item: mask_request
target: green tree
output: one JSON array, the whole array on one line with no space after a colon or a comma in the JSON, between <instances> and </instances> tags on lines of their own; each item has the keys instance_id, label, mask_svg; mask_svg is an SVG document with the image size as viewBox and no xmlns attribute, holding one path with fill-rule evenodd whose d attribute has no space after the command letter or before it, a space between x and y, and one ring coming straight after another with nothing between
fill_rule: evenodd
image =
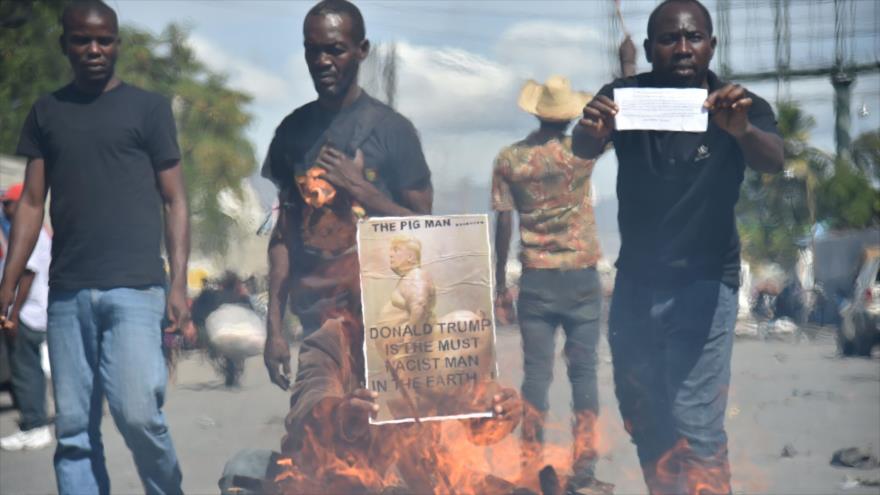
<instances>
[{"instance_id":1,"label":"green tree","mask_svg":"<svg viewBox=\"0 0 880 495\"><path fill-rule=\"evenodd\" d=\"M221 253L225 251L231 219L221 212L216 197L226 188L240 194L240 184L256 167L254 148L244 135L253 118L245 109L251 100L250 95L227 88L225 76L211 71L199 62L187 44L187 30L172 23L159 36L128 26L121 26L120 34L123 40L116 72L125 81L171 98L176 121L193 222L193 237L196 248L205 253ZM0 153L14 154L19 131L32 103L42 94L53 91L70 81L71 75L67 62L60 53L58 41L61 31L58 21L64 2L52 0L40 2L0 2L0 110Z\"/></svg>"},{"instance_id":2,"label":"green tree","mask_svg":"<svg viewBox=\"0 0 880 495\"><path fill-rule=\"evenodd\" d=\"M875 130L862 133L852 142L852 152L853 164L868 178L876 184L880 183L880 130Z\"/></svg>"},{"instance_id":3,"label":"green tree","mask_svg":"<svg viewBox=\"0 0 880 495\"><path fill-rule=\"evenodd\" d=\"M880 192L873 188L868 177L862 170L853 164L840 159L836 165L834 175L822 183L819 188L818 203L820 218L832 229L862 229L880 223Z\"/></svg>"},{"instance_id":4,"label":"green tree","mask_svg":"<svg viewBox=\"0 0 880 495\"><path fill-rule=\"evenodd\" d=\"M240 195L240 184L256 167L255 150L244 134L253 117L243 109L252 101L250 95L227 88L225 77L209 70L198 61L186 42L187 30L172 23L158 36L128 27L123 28L121 33L126 41L118 63L119 75L133 84L167 95L171 98L177 124L185 174L193 220L193 237L198 249L206 253L221 253L225 251L229 227L233 221L220 210L217 193L227 188Z\"/></svg>"},{"instance_id":5,"label":"green tree","mask_svg":"<svg viewBox=\"0 0 880 495\"><path fill-rule=\"evenodd\" d=\"M816 193L819 183L833 171L833 157L809 144L810 131L815 125L815 120L803 112L796 103L784 101L777 105L778 127L783 138L785 153L785 168L782 174L763 174L747 169L737 210L740 231L742 238L744 256L751 261L774 262L786 268L792 267L797 259L798 249L795 241L808 235L817 217L816 204Z\"/></svg>"},{"instance_id":6,"label":"green tree","mask_svg":"<svg viewBox=\"0 0 880 495\"><path fill-rule=\"evenodd\" d=\"M58 40L61 30L58 19L64 3L60 0L37 2L0 1L0 70L0 153L14 154L21 128L32 103L41 95L55 90L70 80L71 74L67 61L61 54Z\"/></svg>"}]
</instances>

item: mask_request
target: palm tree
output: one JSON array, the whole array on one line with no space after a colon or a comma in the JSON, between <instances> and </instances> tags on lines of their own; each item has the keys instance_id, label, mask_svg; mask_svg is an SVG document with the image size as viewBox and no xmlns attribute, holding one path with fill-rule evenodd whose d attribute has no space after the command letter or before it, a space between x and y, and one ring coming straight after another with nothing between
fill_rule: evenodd
<instances>
[{"instance_id":1,"label":"palm tree","mask_svg":"<svg viewBox=\"0 0 880 495\"><path fill-rule=\"evenodd\" d=\"M815 125L815 120L803 112L795 102L783 101L777 104L778 128L784 140L785 158L785 167L782 174L763 174L747 169L742 191L742 198L737 208L745 255L754 260L777 262L784 267L792 267L797 257L796 241L808 234L817 217L816 191L820 183L833 172L833 157L809 144L810 131Z\"/></svg>"},{"instance_id":2,"label":"palm tree","mask_svg":"<svg viewBox=\"0 0 880 495\"><path fill-rule=\"evenodd\" d=\"M815 191L821 181L831 175L834 169L834 158L829 154L809 144L809 133L815 125L815 119L811 116L805 114L796 103L789 101L784 101L777 104L778 116L778 128L783 137L785 154L785 168L783 174L784 179L799 181L805 196L805 205L809 213L809 221L811 226L816 222L816 204Z\"/></svg>"},{"instance_id":3,"label":"palm tree","mask_svg":"<svg viewBox=\"0 0 880 495\"><path fill-rule=\"evenodd\" d=\"M854 165L867 177L873 180L876 186L880 181L880 130L874 130L862 133L852 142L852 157Z\"/></svg>"}]
</instances>

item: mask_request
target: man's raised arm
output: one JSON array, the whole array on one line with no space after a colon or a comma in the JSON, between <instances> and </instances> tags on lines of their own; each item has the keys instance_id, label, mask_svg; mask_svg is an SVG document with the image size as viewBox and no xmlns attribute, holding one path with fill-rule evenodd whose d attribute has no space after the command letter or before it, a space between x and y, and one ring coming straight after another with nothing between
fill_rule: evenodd
<instances>
[{"instance_id":1,"label":"man's raised arm","mask_svg":"<svg viewBox=\"0 0 880 495\"><path fill-rule=\"evenodd\" d=\"M761 129L752 123L749 117L749 110L754 102L743 87L737 84L729 84L709 94L704 106L711 112L713 122L734 137L742 150L747 165L758 172L769 173L780 172L784 166L784 148L782 138L778 135Z\"/></svg>"},{"instance_id":2,"label":"man's raised arm","mask_svg":"<svg viewBox=\"0 0 880 495\"><path fill-rule=\"evenodd\" d=\"M584 159L596 159L604 150L614 129L614 118L619 109L612 99L601 94L596 96L585 106L582 117L572 131L572 150L575 155Z\"/></svg>"}]
</instances>

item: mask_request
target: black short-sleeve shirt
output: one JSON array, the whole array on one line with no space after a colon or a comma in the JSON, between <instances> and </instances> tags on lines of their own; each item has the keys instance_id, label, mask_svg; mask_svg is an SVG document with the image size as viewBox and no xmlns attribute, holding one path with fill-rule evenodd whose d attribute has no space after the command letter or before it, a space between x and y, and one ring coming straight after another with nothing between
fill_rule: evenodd
<instances>
[{"instance_id":1,"label":"black short-sleeve shirt","mask_svg":"<svg viewBox=\"0 0 880 495\"><path fill-rule=\"evenodd\" d=\"M354 312L359 311L360 300L357 287L346 287L338 282L340 271L357 273L355 230L357 218L351 211L352 202L345 193L338 191L332 204L318 208L306 204L297 185L297 177L302 177L314 164L318 149L326 142L353 157L359 148L364 155L364 176L381 192L398 204L403 203L403 191L428 189L431 184L431 174L425 159L416 129L411 122L388 106L363 92L354 102L337 112L328 112L316 101L298 108L281 122L271 143L262 174L273 181L281 190L287 219L292 236L291 271L295 281L307 276L313 281L326 276L330 290L294 290L291 297L292 308L305 325L318 325L331 308L346 308Z\"/></svg>"},{"instance_id":2,"label":"black short-sleeve shirt","mask_svg":"<svg viewBox=\"0 0 880 495\"><path fill-rule=\"evenodd\" d=\"M612 138L618 160L617 191L619 203L618 220L622 243L617 266L623 274L655 286L674 286L697 280L717 280L734 287L739 286L740 246L734 212L745 170L744 156L735 138L715 125L711 120L705 133L654 131L613 131ZM775 117L769 104L757 95L748 92L753 101L748 113L751 124L761 130L778 134ZM651 73L643 73L629 78L619 79L603 87L598 93L613 99L613 88L657 86ZM709 93L726 84L709 72Z\"/></svg>"},{"instance_id":3,"label":"black short-sleeve shirt","mask_svg":"<svg viewBox=\"0 0 880 495\"><path fill-rule=\"evenodd\" d=\"M319 141L328 142L353 157L359 147L364 155L365 175L376 187L399 203L402 191L423 189L430 185L431 174L425 159L416 129L410 121L389 107L362 91L361 95L350 105L336 113L325 111L316 100L297 109L281 122L270 145L268 156L262 174L273 181L281 189L293 188L295 176L303 173L312 165L304 162L307 152ZM369 111L370 129L364 137L357 137L360 142L353 146L350 139L359 133L358 127L364 125L364 119L346 117ZM340 128L334 129L329 137L326 133L334 121L346 121Z\"/></svg>"},{"instance_id":4,"label":"black short-sleeve shirt","mask_svg":"<svg viewBox=\"0 0 880 495\"><path fill-rule=\"evenodd\" d=\"M160 249L162 235L161 204L156 175L163 168L174 165L180 158L175 125L170 105L166 98L122 82L111 90L96 96L82 93L71 84L39 99L33 106L24 124L17 149L19 156L44 159L47 182L51 196L50 216L54 233L49 286L59 289L134 287L165 283L165 274Z\"/></svg>"}]
</instances>

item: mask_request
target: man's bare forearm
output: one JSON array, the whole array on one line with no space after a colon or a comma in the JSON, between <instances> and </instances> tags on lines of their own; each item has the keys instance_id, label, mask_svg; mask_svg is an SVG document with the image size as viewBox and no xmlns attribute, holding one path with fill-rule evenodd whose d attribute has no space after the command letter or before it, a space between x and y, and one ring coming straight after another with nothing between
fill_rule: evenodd
<instances>
[{"instance_id":1,"label":"man's bare forearm","mask_svg":"<svg viewBox=\"0 0 880 495\"><path fill-rule=\"evenodd\" d=\"M190 246L190 233L188 211L185 200L178 200L170 204L166 204L165 211L165 223L166 249L168 253L172 287L186 285L186 275Z\"/></svg>"},{"instance_id":2,"label":"man's bare forearm","mask_svg":"<svg viewBox=\"0 0 880 495\"><path fill-rule=\"evenodd\" d=\"M404 204L398 204L392 199L385 195L369 182L364 181L351 191L352 195L357 198L369 216L409 216L423 214L430 214L433 191L429 188L417 191L404 191ZM427 195L427 201L422 197Z\"/></svg>"},{"instance_id":3,"label":"man's bare forearm","mask_svg":"<svg viewBox=\"0 0 880 495\"><path fill-rule=\"evenodd\" d=\"M35 278L35 273L29 270L25 270L24 274L20 277L15 299L12 307L11 314L13 318L17 319L19 316L22 308L30 293L33 282Z\"/></svg>"},{"instance_id":4,"label":"man's bare forearm","mask_svg":"<svg viewBox=\"0 0 880 495\"><path fill-rule=\"evenodd\" d=\"M44 218L45 200L47 192L45 181L45 168L43 159L31 159L27 164L24 190L17 206L15 216L10 234L7 257L2 278L3 289L14 290L25 270L27 261L36 244Z\"/></svg>"},{"instance_id":5,"label":"man's bare forearm","mask_svg":"<svg viewBox=\"0 0 880 495\"><path fill-rule=\"evenodd\" d=\"M159 173L159 180L163 201L166 251L169 259L169 265L172 288L186 288L187 267L190 248L190 233L189 216L184 183L180 163Z\"/></svg>"},{"instance_id":6,"label":"man's bare forearm","mask_svg":"<svg viewBox=\"0 0 880 495\"><path fill-rule=\"evenodd\" d=\"M781 171L784 167L784 150L783 141L778 135L761 130L749 124L748 129L743 135L736 137L738 143L743 152L747 164L754 170L765 173L776 173Z\"/></svg>"},{"instance_id":7,"label":"man's bare forearm","mask_svg":"<svg viewBox=\"0 0 880 495\"><path fill-rule=\"evenodd\" d=\"M509 253L509 249L512 232L512 213L509 211L499 211L496 216L496 231L495 240L496 268L495 272L496 278L496 291L503 290L506 286L506 267Z\"/></svg>"},{"instance_id":8,"label":"man's bare forearm","mask_svg":"<svg viewBox=\"0 0 880 495\"><path fill-rule=\"evenodd\" d=\"M604 150L607 143L607 139L600 139L588 134L579 122L572 130L572 152L578 157L584 159L595 159L599 157Z\"/></svg>"},{"instance_id":9,"label":"man's bare forearm","mask_svg":"<svg viewBox=\"0 0 880 495\"><path fill-rule=\"evenodd\" d=\"M268 251L269 265L269 280L267 318L267 331L270 335L281 334L283 317L288 298L289 290L289 252L286 240L278 236L277 232L273 232ZM279 217L279 222L283 220ZM276 229L280 228L276 224Z\"/></svg>"},{"instance_id":10,"label":"man's bare forearm","mask_svg":"<svg viewBox=\"0 0 880 495\"><path fill-rule=\"evenodd\" d=\"M35 208L25 206L24 202L20 202L16 211L15 220L10 233L10 239L7 256L2 279L4 285L8 285L13 289L17 286L25 271L27 261L36 244L42 224L43 214L43 207Z\"/></svg>"}]
</instances>

